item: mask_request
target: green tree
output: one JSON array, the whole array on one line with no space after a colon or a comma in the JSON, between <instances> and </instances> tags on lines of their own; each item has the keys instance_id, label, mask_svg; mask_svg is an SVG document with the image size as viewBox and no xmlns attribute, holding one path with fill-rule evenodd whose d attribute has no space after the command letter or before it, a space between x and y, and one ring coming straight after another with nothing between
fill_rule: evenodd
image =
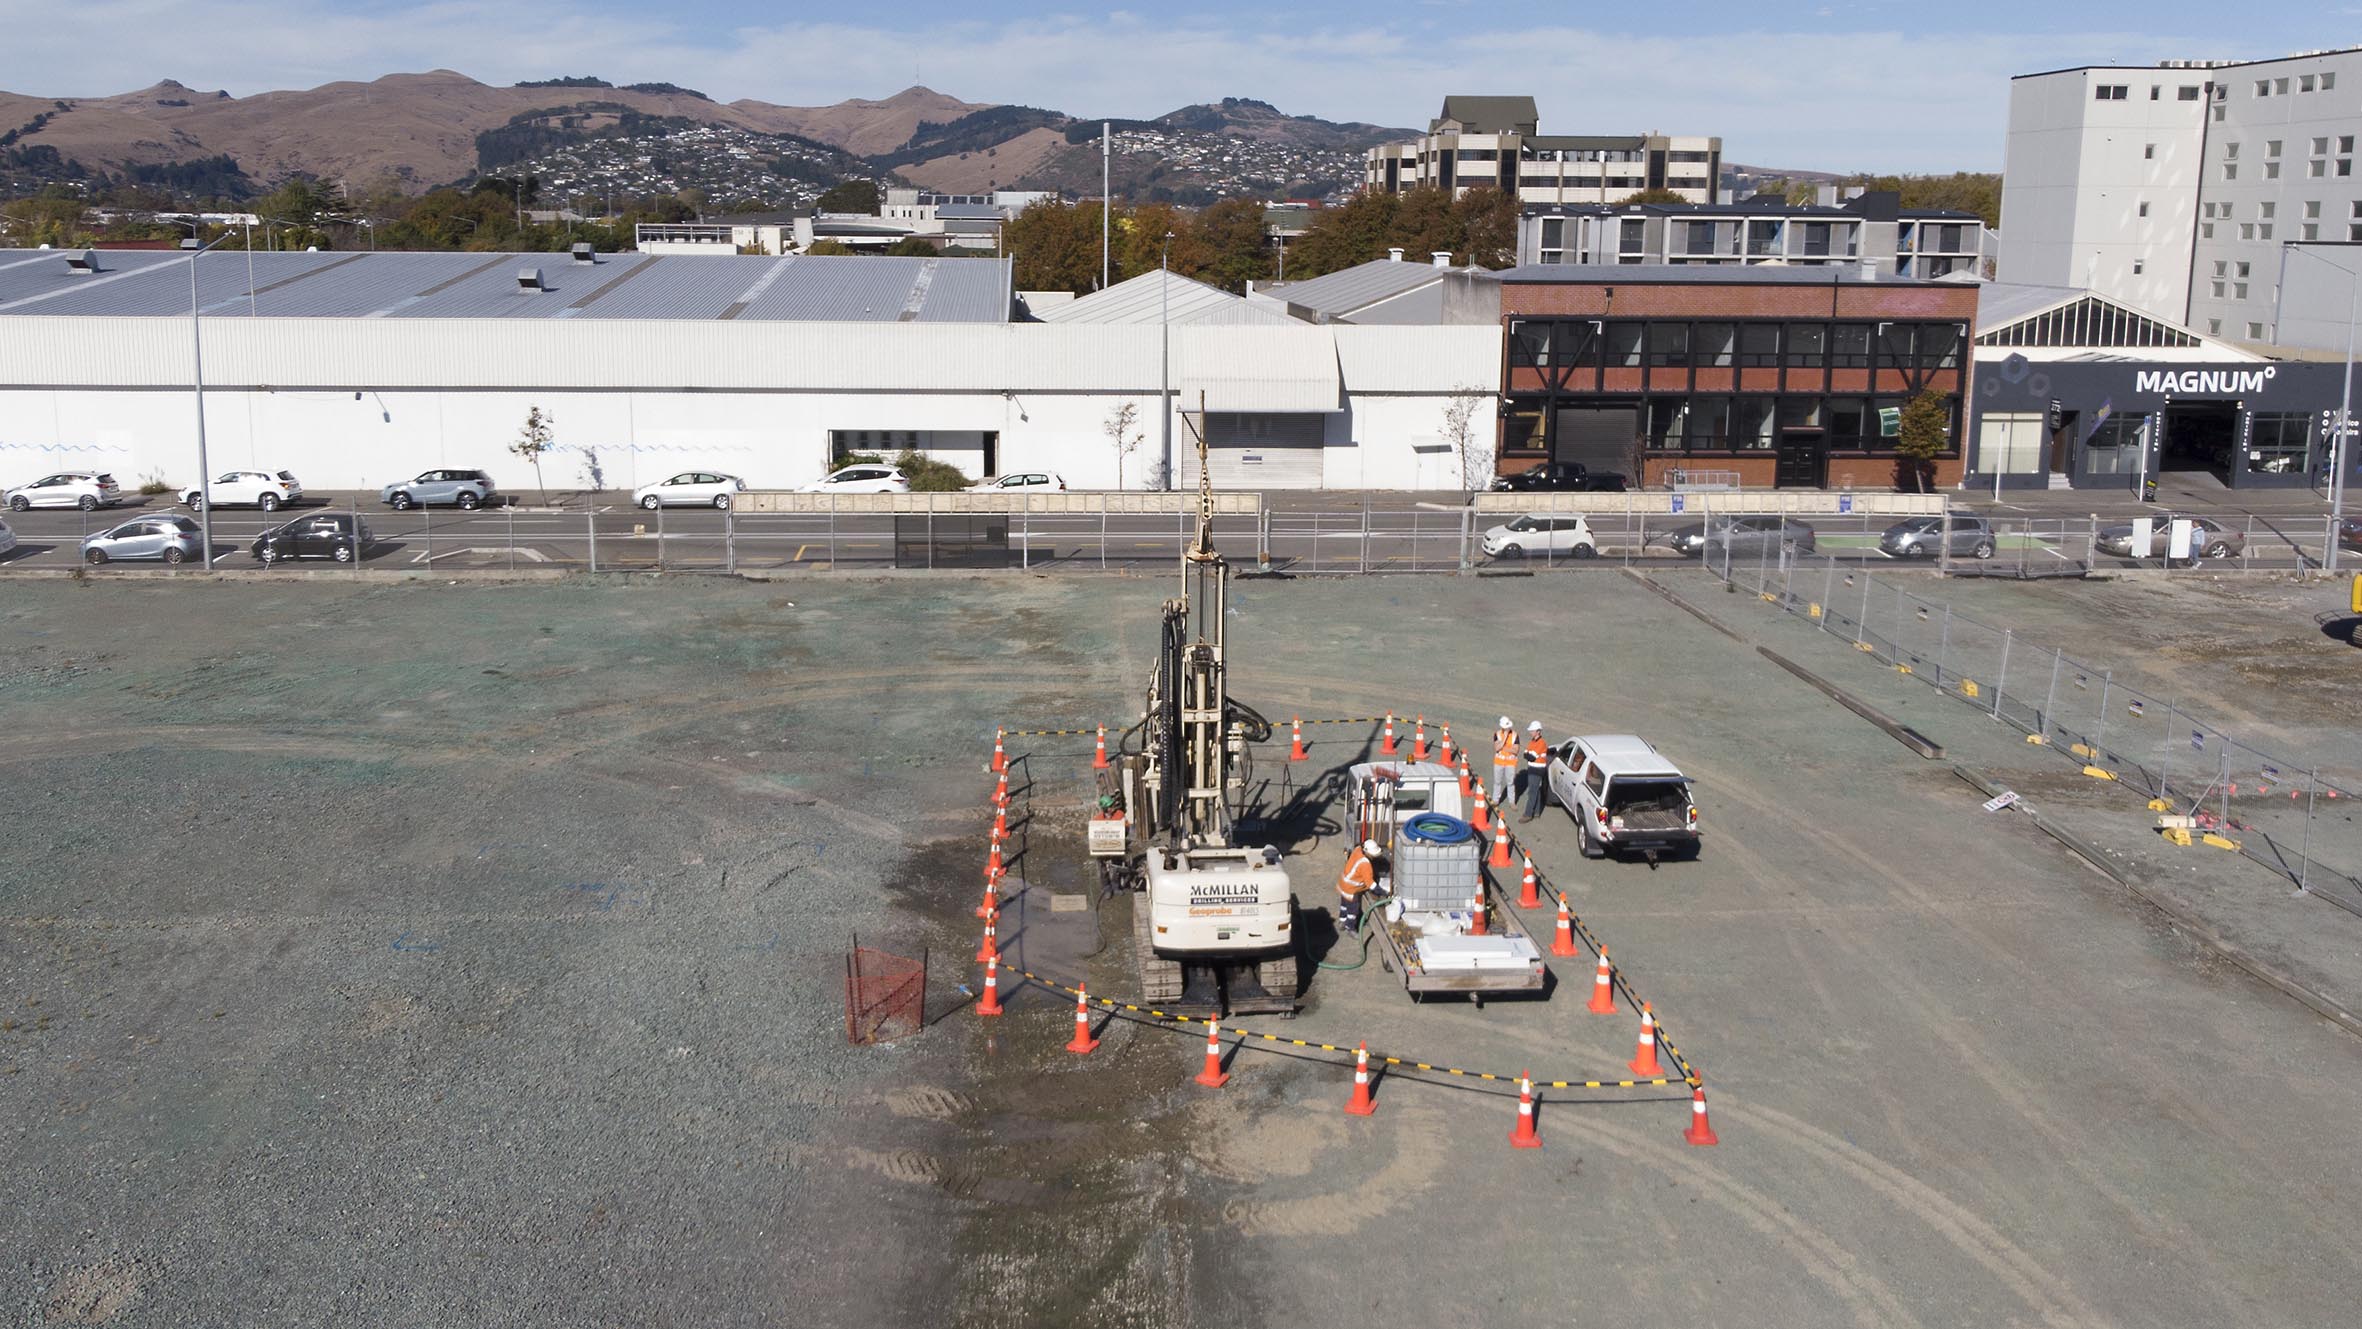
<instances>
[{"instance_id":1,"label":"green tree","mask_svg":"<svg viewBox=\"0 0 2362 1329\"><path fill-rule=\"evenodd\" d=\"M1458 254L1465 235L1450 193L1437 186L1418 186L1402 192L1389 232L1389 244L1405 249L1408 260L1427 263L1434 253Z\"/></svg>"},{"instance_id":2,"label":"green tree","mask_svg":"<svg viewBox=\"0 0 2362 1329\"><path fill-rule=\"evenodd\" d=\"M1254 199L1226 199L1208 206L1193 219L1190 228L1195 248L1203 252L1205 264L1199 278L1233 292L1242 292L1247 282L1268 278L1272 270L1274 253L1264 227L1264 204Z\"/></svg>"},{"instance_id":3,"label":"green tree","mask_svg":"<svg viewBox=\"0 0 2362 1329\"><path fill-rule=\"evenodd\" d=\"M1100 207L1096 201L1074 206L1053 197L1034 203L1005 225L1003 235L1003 249L1014 261L1014 282L1020 290L1069 290L1079 295L1097 289L1100 270Z\"/></svg>"},{"instance_id":4,"label":"green tree","mask_svg":"<svg viewBox=\"0 0 2362 1329\"><path fill-rule=\"evenodd\" d=\"M1671 190L1659 187L1637 191L1621 199L1620 203L1626 205L1681 204L1688 202L1683 196Z\"/></svg>"},{"instance_id":5,"label":"green tree","mask_svg":"<svg viewBox=\"0 0 2362 1329\"><path fill-rule=\"evenodd\" d=\"M1460 233L1459 251L1472 263L1485 268L1497 270L1513 266L1516 261L1518 227L1521 215L1520 205L1515 197L1499 189L1487 187L1470 190L1453 203L1454 220Z\"/></svg>"},{"instance_id":6,"label":"green tree","mask_svg":"<svg viewBox=\"0 0 2362 1329\"><path fill-rule=\"evenodd\" d=\"M538 405L530 406L527 419L521 427L517 439L509 445L509 451L530 461L536 472L537 488L541 493L545 506L547 502L547 491L542 477L541 458L554 444L554 417L542 412Z\"/></svg>"},{"instance_id":7,"label":"green tree","mask_svg":"<svg viewBox=\"0 0 2362 1329\"><path fill-rule=\"evenodd\" d=\"M880 194L875 181L863 179L844 180L822 194L815 203L816 212L847 214L878 215L880 208Z\"/></svg>"},{"instance_id":8,"label":"green tree","mask_svg":"<svg viewBox=\"0 0 2362 1329\"><path fill-rule=\"evenodd\" d=\"M1818 197L1818 185L1816 181L1797 179L1783 182L1786 201L1792 206L1802 207L1816 204Z\"/></svg>"},{"instance_id":9,"label":"green tree","mask_svg":"<svg viewBox=\"0 0 2362 1329\"><path fill-rule=\"evenodd\" d=\"M1901 410L1895 449L1913 492L1927 492L1934 461L1947 447L1951 413L1948 398L1928 389L1908 399Z\"/></svg>"},{"instance_id":10,"label":"green tree","mask_svg":"<svg viewBox=\"0 0 2362 1329\"><path fill-rule=\"evenodd\" d=\"M934 244L916 236L909 236L896 241L884 251L887 255L911 257L937 257L940 251Z\"/></svg>"},{"instance_id":11,"label":"green tree","mask_svg":"<svg viewBox=\"0 0 2362 1329\"><path fill-rule=\"evenodd\" d=\"M1290 247L1288 268L1290 279L1310 278L1385 257L1397 207L1397 195L1366 189L1338 207L1319 211L1303 233Z\"/></svg>"},{"instance_id":12,"label":"green tree","mask_svg":"<svg viewBox=\"0 0 2362 1329\"><path fill-rule=\"evenodd\" d=\"M812 256L848 256L857 253L855 249L840 241L825 238L816 240L804 250L804 254Z\"/></svg>"}]
</instances>

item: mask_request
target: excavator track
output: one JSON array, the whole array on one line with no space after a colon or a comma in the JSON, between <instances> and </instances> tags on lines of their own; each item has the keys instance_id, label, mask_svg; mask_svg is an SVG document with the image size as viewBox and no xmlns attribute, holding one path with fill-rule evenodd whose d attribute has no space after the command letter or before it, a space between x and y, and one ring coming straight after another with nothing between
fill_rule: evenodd
<instances>
[{"instance_id":1,"label":"excavator track","mask_svg":"<svg viewBox=\"0 0 2362 1329\"><path fill-rule=\"evenodd\" d=\"M1141 1004L1167 1010L1179 1002L1184 990L1184 977L1182 963L1156 955L1151 937L1149 899L1143 891L1132 898L1135 965Z\"/></svg>"}]
</instances>

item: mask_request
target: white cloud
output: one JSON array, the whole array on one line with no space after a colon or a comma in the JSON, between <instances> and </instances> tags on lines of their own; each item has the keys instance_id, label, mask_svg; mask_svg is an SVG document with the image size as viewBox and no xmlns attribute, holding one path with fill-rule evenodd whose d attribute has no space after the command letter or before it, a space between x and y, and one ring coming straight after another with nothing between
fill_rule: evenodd
<instances>
[{"instance_id":1,"label":"white cloud","mask_svg":"<svg viewBox=\"0 0 2362 1329\"><path fill-rule=\"evenodd\" d=\"M1293 28L1284 12L1253 28L1122 12L931 24L906 31L847 22L752 25L708 37L642 11L566 15L463 0L392 11L337 12L323 0L231 0L201 7L158 0L92 0L13 28L0 58L0 88L49 95L103 95L174 77L192 86L251 92L447 66L492 83L565 74L677 82L718 96L803 104L886 95L915 81L972 101L1017 101L1083 115L1144 116L1227 95L1261 98L1291 113L1421 126L1446 93L1534 93L1550 131L1720 133L1730 160L1827 169L1998 169L2009 76L2084 59L2147 60L2177 53L2144 36L1907 35L1894 32L1764 32L1629 36L1570 27L1446 33L1381 23L1343 29Z\"/></svg>"}]
</instances>

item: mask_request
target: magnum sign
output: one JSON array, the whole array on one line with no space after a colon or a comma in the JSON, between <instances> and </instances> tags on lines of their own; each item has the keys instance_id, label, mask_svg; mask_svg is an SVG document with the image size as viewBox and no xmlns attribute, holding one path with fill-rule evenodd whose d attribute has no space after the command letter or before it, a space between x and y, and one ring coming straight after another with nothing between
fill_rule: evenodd
<instances>
[{"instance_id":1,"label":"magnum sign","mask_svg":"<svg viewBox=\"0 0 2362 1329\"><path fill-rule=\"evenodd\" d=\"M2276 375L2276 368L2249 371L2207 370L2161 371L2139 371L2136 375L2136 392L2229 396L2262 391L2268 381Z\"/></svg>"}]
</instances>

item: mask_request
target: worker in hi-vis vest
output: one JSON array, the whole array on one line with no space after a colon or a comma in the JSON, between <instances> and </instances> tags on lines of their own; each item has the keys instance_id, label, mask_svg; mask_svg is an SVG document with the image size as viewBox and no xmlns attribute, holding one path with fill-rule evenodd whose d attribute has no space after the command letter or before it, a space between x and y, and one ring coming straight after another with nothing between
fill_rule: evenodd
<instances>
[{"instance_id":1,"label":"worker in hi-vis vest","mask_svg":"<svg viewBox=\"0 0 2362 1329\"><path fill-rule=\"evenodd\" d=\"M1525 786L1521 822L1529 822L1539 815L1544 805L1550 755L1550 749L1542 734L1543 727L1539 719L1529 723L1528 730L1529 737L1525 749Z\"/></svg>"},{"instance_id":2,"label":"worker in hi-vis vest","mask_svg":"<svg viewBox=\"0 0 2362 1329\"><path fill-rule=\"evenodd\" d=\"M1349 934L1357 932L1361 914L1362 896L1373 887L1375 880L1374 859L1381 855L1380 847L1374 839L1368 839L1350 849L1338 882L1340 899L1339 922L1341 930Z\"/></svg>"},{"instance_id":3,"label":"worker in hi-vis vest","mask_svg":"<svg viewBox=\"0 0 2362 1329\"><path fill-rule=\"evenodd\" d=\"M1513 799L1516 774L1519 764L1517 735L1510 717L1503 715L1493 737L1492 777L1489 799L1494 808L1505 814Z\"/></svg>"}]
</instances>

